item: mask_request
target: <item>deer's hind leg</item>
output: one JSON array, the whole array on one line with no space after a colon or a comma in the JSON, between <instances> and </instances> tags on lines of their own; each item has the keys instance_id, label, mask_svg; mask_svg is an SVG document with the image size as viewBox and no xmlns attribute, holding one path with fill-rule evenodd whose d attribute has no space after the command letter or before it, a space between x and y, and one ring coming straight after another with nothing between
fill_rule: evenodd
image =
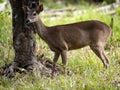
<instances>
[{"instance_id":1,"label":"deer's hind leg","mask_svg":"<svg viewBox=\"0 0 120 90\"><path fill-rule=\"evenodd\" d=\"M103 51L104 58L105 56L106 59L106 61L109 65L109 60Z\"/></svg>"},{"instance_id":2,"label":"deer's hind leg","mask_svg":"<svg viewBox=\"0 0 120 90\"><path fill-rule=\"evenodd\" d=\"M101 60L105 68L107 68L109 63L109 61L105 54L104 53L104 44L100 43L96 43L98 44L94 44L90 45L90 47L93 51Z\"/></svg>"}]
</instances>

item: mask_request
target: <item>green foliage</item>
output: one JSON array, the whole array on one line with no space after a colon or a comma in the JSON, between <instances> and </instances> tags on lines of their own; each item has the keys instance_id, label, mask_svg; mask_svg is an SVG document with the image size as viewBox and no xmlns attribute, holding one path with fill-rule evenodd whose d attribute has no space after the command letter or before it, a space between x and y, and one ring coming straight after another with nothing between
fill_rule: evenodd
<instances>
[{"instance_id":1,"label":"green foliage","mask_svg":"<svg viewBox=\"0 0 120 90\"><path fill-rule=\"evenodd\" d=\"M110 64L108 69L103 68L102 62L98 59L96 55L89 49L89 47L74 51L72 51L68 52L68 63L67 67L70 71L68 75L60 75L52 79L48 77L43 77L41 78L36 75L34 75L30 73L27 74L29 75L22 76L21 74L17 74L15 78L13 79L8 79L1 77L0 78L0 90L119 90L120 88L120 52L119 54L120 48L120 28L119 23L120 25L120 18L119 11L118 9L118 13L115 17L114 15L113 33L111 38L108 43L109 48L106 51L107 56L110 58ZM48 26L72 23L81 21L90 20L99 20L109 25L110 25L111 20L111 16L103 13L91 11L93 10L89 7L87 12L82 14L81 15L79 11L71 12L66 13L66 14L53 17L46 12L47 15L45 17L43 14L40 16L44 24ZM9 62L13 60L14 56L14 51L12 48L12 37L11 18L11 14L5 11L0 13L0 66L4 65L4 61L5 61ZM48 48L46 44L38 37L37 38L37 42L38 48L41 47L46 56L50 57L52 59L53 57L50 50ZM60 59L58 63L61 63L61 59Z\"/></svg>"},{"instance_id":2,"label":"green foliage","mask_svg":"<svg viewBox=\"0 0 120 90\"><path fill-rule=\"evenodd\" d=\"M51 8L57 7L68 6L72 4L73 5L74 4L75 5L80 4L78 5L83 5L83 3L86 4L90 5L91 4L96 4L97 6L98 2L102 4L103 2L107 4L110 4L115 2L115 0L51 0L49 3L48 0L41 0L42 3L46 3L44 4L48 6L49 7L53 7Z\"/></svg>"},{"instance_id":3,"label":"green foliage","mask_svg":"<svg viewBox=\"0 0 120 90\"><path fill-rule=\"evenodd\" d=\"M5 0L0 0L0 4L1 3Z\"/></svg>"},{"instance_id":4,"label":"green foliage","mask_svg":"<svg viewBox=\"0 0 120 90\"><path fill-rule=\"evenodd\" d=\"M109 4L110 4L114 2L116 1L114 0L103 0Z\"/></svg>"},{"instance_id":5,"label":"green foliage","mask_svg":"<svg viewBox=\"0 0 120 90\"><path fill-rule=\"evenodd\" d=\"M120 5L116 10L117 13L120 17Z\"/></svg>"},{"instance_id":6,"label":"green foliage","mask_svg":"<svg viewBox=\"0 0 120 90\"><path fill-rule=\"evenodd\" d=\"M10 56L13 55L12 51L13 53L12 46L12 37L11 22L11 16L9 12L5 11L6 12L1 12L0 15L0 67L2 62L3 64L3 60L4 62L8 62L11 58Z\"/></svg>"}]
</instances>

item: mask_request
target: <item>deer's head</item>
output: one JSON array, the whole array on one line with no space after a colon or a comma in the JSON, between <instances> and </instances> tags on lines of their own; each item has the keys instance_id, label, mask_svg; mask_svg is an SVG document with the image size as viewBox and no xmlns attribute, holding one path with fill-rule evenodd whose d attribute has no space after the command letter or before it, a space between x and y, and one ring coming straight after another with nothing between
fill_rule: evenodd
<instances>
[{"instance_id":1,"label":"deer's head","mask_svg":"<svg viewBox=\"0 0 120 90\"><path fill-rule=\"evenodd\" d=\"M39 13L43 11L43 5L38 5L36 8L32 9L31 10L28 6L24 6L23 8L24 12L26 15L26 22L25 20L26 24L28 24L33 23L39 20Z\"/></svg>"}]
</instances>

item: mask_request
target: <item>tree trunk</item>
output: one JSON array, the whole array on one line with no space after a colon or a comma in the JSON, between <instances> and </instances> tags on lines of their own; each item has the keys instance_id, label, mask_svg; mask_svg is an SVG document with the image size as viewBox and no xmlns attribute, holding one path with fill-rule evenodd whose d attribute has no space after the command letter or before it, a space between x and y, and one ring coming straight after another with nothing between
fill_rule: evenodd
<instances>
[{"instance_id":1,"label":"tree trunk","mask_svg":"<svg viewBox=\"0 0 120 90\"><path fill-rule=\"evenodd\" d=\"M4 67L4 70L3 75L7 77L12 77L16 74L15 73L18 69L19 68L23 68L27 70L33 70L37 71L39 75L40 75L47 72L48 73L49 73L52 71L47 69L49 68L47 68L39 62L37 60L35 56L35 49L36 45L35 32L34 28L30 27L31 28L26 28L25 25L24 20L25 16L22 8L24 4L27 5L29 5L29 2L32 1L32 0L13 0L9 0L12 10L12 21L13 25L12 23L13 29L13 46L15 51L15 55L14 60L12 63L7 66ZM40 2L37 0L33 0L33 1L38 2L36 3Z\"/></svg>"}]
</instances>

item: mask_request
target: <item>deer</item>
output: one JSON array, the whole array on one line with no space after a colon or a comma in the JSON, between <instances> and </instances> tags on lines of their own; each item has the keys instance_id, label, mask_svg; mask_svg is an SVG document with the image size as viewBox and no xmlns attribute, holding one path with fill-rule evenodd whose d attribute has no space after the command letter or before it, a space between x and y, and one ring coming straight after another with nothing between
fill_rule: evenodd
<instances>
[{"instance_id":1,"label":"deer","mask_svg":"<svg viewBox=\"0 0 120 90\"><path fill-rule=\"evenodd\" d=\"M65 68L67 63L67 52L71 50L74 50L82 48L86 46L89 46L91 49L98 57L102 62L104 67L107 68L109 63L109 59L108 58L105 54L104 52L104 48L107 42L111 35L112 30L111 27L104 23L100 21L96 20L92 20L84 21L73 23L61 25L49 26L44 25L39 16L39 15L43 10L43 4L39 5L34 9L30 9L28 6L24 6L23 8L24 12L27 16L25 21L27 25L33 24L36 30L36 31L42 40L45 41L51 50L52 51L54 52L53 65L52 71L52 75L54 75L56 64L59 58L60 55L62 59L62 64L64 68L64 72L65 72Z\"/></svg>"}]
</instances>

